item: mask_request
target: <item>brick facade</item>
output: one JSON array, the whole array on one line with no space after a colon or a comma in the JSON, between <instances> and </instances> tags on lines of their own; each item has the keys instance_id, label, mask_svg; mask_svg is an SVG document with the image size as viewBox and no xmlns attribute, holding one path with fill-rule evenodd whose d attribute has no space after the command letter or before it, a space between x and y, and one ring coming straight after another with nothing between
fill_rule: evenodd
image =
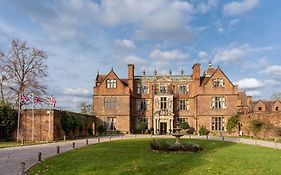
<instances>
[{"instance_id":1,"label":"brick facade","mask_svg":"<svg viewBox=\"0 0 281 175\"><path fill-rule=\"evenodd\" d=\"M172 132L178 120L179 121L187 121L197 132L200 126L204 126L208 129L214 132L220 132L224 131L228 117L237 113L243 109L239 96L238 87L232 83L219 67L215 68L210 64L202 74L200 70L200 64L194 64L191 75L185 75L183 71L178 75L173 75L171 71L169 75L157 75L157 71L152 75L146 75L144 71L143 76L134 76L134 65L130 64L128 67L128 78L122 79L117 76L113 69L106 75L97 74L94 90L93 100L94 106L94 113L97 119L97 125L101 125L105 127L109 130L118 131L126 133L132 132L136 130L140 122L148 122L148 128L153 129L154 134L168 134ZM247 110L250 108L246 105Z\"/></svg>"},{"instance_id":2,"label":"brick facade","mask_svg":"<svg viewBox=\"0 0 281 175\"><path fill-rule=\"evenodd\" d=\"M44 110L46 109L38 110L39 109L34 110L34 119L33 121L32 109L21 109L20 125L19 140L23 139L29 141L51 141L64 139L64 135L66 138L83 137L89 136L88 129L90 128L94 129L94 117L90 115L85 115L76 113L68 112L70 114L74 114L79 117L84 121L84 125L82 129L77 128L77 129L73 131L65 132L63 129L61 120L62 116L62 111L56 110Z\"/></svg>"}]
</instances>

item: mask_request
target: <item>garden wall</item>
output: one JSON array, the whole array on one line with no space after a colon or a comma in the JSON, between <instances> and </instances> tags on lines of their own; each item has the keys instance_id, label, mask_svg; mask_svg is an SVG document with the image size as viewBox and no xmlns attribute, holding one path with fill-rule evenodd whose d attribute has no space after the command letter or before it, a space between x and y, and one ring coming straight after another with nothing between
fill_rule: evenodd
<instances>
[{"instance_id":1,"label":"garden wall","mask_svg":"<svg viewBox=\"0 0 281 175\"><path fill-rule=\"evenodd\" d=\"M258 137L267 137L272 138L277 136L276 129L277 128L281 128L281 112L256 112L252 113L246 114L241 114L240 117L241 126L241 130L245 136L246 135L253 136L254 134L250 127L250 123L251 121L259 119L260 120L263 122L263 126L261 131L258 133L257 134Z\"/></svg>"},{"instance_id":2,"label":"garden wall","mask_svg":"<svg viewBox=\"0 0 281 175\"><path fill-rule=\"evenodd\" d=\"M34 110L34 120L33 122L32 111L31 109L21 109L20 126L20 131L19 136L20 140L23 139L29 141L46 141L50 140L51 141L64 139L64 135L67 138L72 138L85 137L90 136L94 128L94 116L65 111L56 110L38 109Z\"/></svg>"}]
</instances>

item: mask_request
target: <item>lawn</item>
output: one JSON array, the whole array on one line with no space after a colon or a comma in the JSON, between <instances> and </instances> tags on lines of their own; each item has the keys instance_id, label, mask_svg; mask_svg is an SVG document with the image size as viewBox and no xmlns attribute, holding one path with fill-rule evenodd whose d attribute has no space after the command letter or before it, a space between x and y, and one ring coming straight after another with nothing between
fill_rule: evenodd
<instances>
[{"instance_id":1,"label":"lawn","mask_svg":"<svg viewBox=\"0 0 281 175\"><path fill-rule=\"evenodd\" d=\"M108 175L112 174L133 175L148 175L152 174L159 175L176 175L217 174L243 174L252 175L265 174L269 175L274 174L281 174L281 151L262 147L242 144L214 141L181 139L185 141L191 141L205 147L205 150L199 153L160 153L152 152L149 148L149 139L137 139L135 140L121 140L102 143L74 150L48 159L40 164L33 167L28 174L48 174L59 175L63 174L68 175Z\"/></svg>"}]
</instances>

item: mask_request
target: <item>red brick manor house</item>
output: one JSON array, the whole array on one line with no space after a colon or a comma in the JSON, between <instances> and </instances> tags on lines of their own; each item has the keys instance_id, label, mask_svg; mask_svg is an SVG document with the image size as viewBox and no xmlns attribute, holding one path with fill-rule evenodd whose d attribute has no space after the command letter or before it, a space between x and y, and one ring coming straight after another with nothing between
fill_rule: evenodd
<instances>
[{"instance_id":1,"label":"red brick manor house","mask_svg":"<svg viewBox=\"0 0 281 175\"><path fill-rule=\"evenodd\" d=\"M235 114L240 113L244 114L255 111L266 110L269 102L258 101L253 103L251 96L247 96L245 92L238 92L238 86L233 84L220 68L221 67L213 68L211 62L202 75L200 69L200 64L194 64L192 68L192 75L186 75L182 70L180 75L173 75L171 71L168 75L158 75L156 71L151 75L146 75L144 71L142 76L135 76L133 63L128 65L128 77L124 79L117 76L113 69L107 74L102 75L97 73L93 96L94 110L97 125L102 125L107 128L107 131L118 131L126 133L131 133L138 127L139 122L148 122L148 128L153 129L153 134L167 134L171 133L177 122L187 121L197 132L200 126L204 126L209 130L215 132L225 131L226 122L229 117ZM277 110L281 109L281 101L271 102L271 110Z\"/></svg>"}]
</instances>

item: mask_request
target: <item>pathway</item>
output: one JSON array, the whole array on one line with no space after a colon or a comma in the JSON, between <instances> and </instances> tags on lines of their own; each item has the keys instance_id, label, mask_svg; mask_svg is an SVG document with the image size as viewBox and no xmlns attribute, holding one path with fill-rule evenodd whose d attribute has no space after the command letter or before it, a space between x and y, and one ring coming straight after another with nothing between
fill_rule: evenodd
<instances>
[{"instance_id":1,"label":"pathway","mask_svg":"<svg viewBox=\"0 0 281 175\"><path fill-rule=\"evenodd\" d=\"M60 153L68 151L73 149L73 142L75 142L75 148L86 146L86 139L80 139L82 140L77 140L62 142L53 143L37 145L17 147L5 148L0 149L0 175L22 175L21 162L25 162L25 169L28 169L38 162L38 153L41 152L42 154L42 160L56 155L58 145L60 148ZM208 139L211 140L216 140L240 143L256 145L278 149L281 149L281 144L277 143L259 140L239 138L223 137L213 136L209 136ZM96 138L92 138L88 139L88 144L97 144L99 139L101 143L112 140L128 139L143 138L173 138L169 135L161 136L156 135L152 136L148 135L126 135L124 136L100 137L100 139ZM206 139L206 136L193 136L186 135L182 138L202 139Z\"/></svg>"}]
</instances>

